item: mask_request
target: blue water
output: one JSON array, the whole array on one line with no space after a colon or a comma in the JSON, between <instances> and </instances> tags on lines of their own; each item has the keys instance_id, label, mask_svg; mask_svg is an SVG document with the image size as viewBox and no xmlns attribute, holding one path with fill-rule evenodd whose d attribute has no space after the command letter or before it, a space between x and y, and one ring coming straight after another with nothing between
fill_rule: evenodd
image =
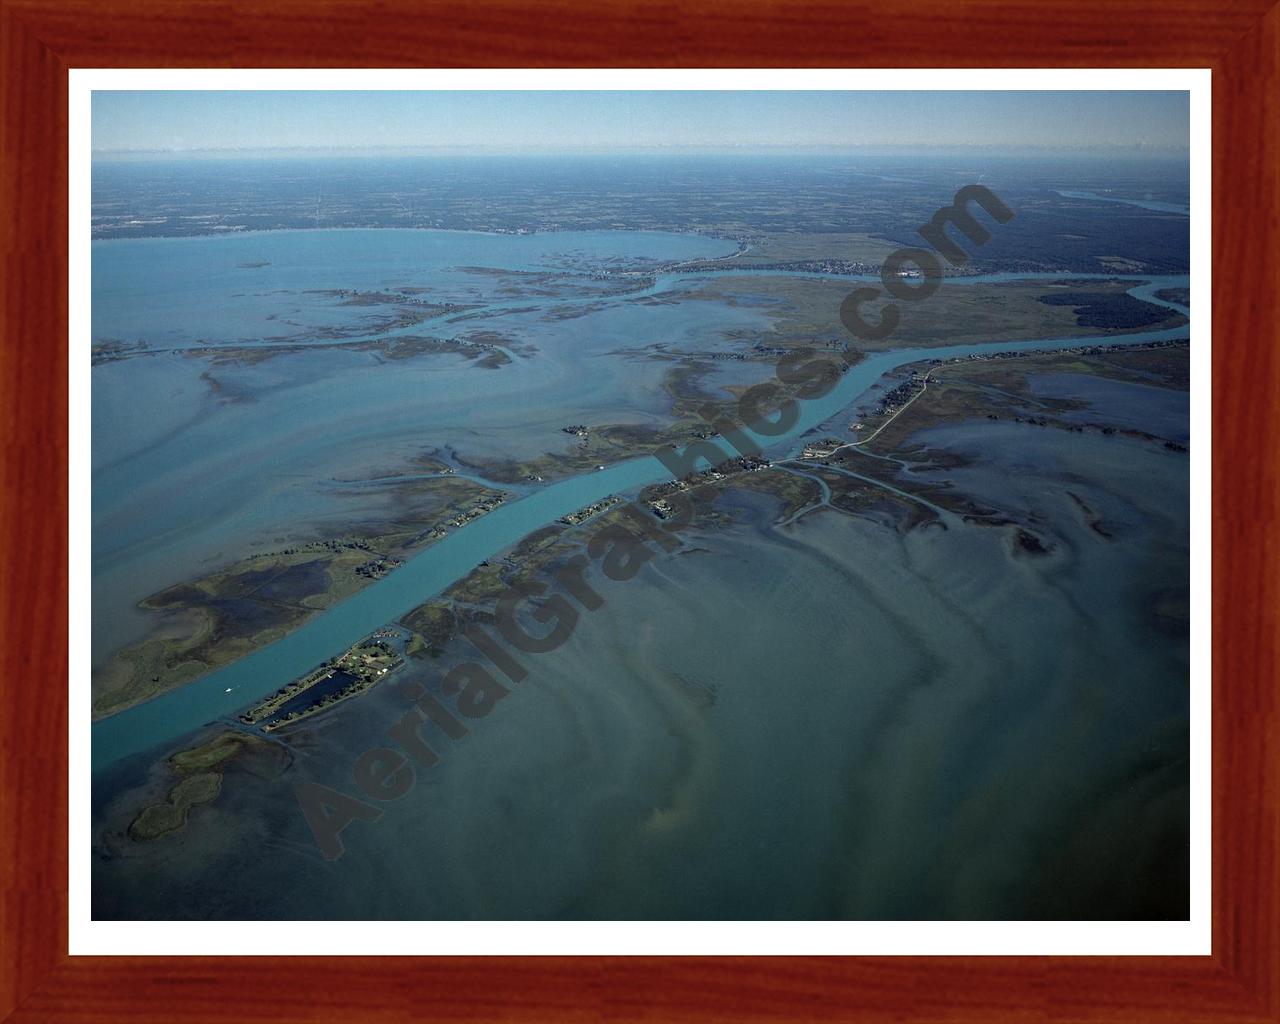
<instances>
[{"instance_id":1,"label":"blue water","mask_svg":"<svg viewBox=\"0 0 1280 1024\"><path fill-rule=\"evenodd\" d=\"M1028 384L1033 394L1046 397L1069 399L1088 403L1087 408L1057 412L1063 419L1080 423L1089 423L1104 419L1106 423L1118 427L1151 432L1158 436L1184 444L1189 443L1189 396L1187 391L1111 379L1089 374L1058 373L1028 375Z\"/></svg>"},{"instance_id":2,"label":"blue water","mask_svg":"<svg viewBox=\"0 0 1280 1024\"><path fill-rule=\"evenodd\" d=\"M432 545L395 572L313 619L287 636L204 678L93 725L93 764L96 770L237 711L403 614L463 577L478 564L553 520L607 495L632 491L670 477L660 461L647 456L554 483L505 504ZM360 421L326 437L315 422L323 418L306 414L325 407L323 401L343 401L344 387L348 404L357 385L345 375L315 375L314 390L302 403L247 403L220 418L222 435L205 428L200 416L191 414L180 431L165 423L168 433L157 434L139 453L99 469L99 451L95 449L95 607L99 593L100 538L112 538L101 552L102 571L115 567L122 573L138 563L128 558L128 543L142 544L141 536L129 535L127 509L145 503L147 515L174 515L173 529L178 530L180 517L198 509L212 523L226 520L229 508L218 507L220 494L232 508L249 504L252 513L274 501L277 512L294 506L314 510L314 489L261 494L255 482L273 461L283 457L278 417L298 416L297 425L292 434L283 430L290 459L304 467L308 457L324 460L326 447L346 450L360 437ZM848 371L828 396L801 404L800 422L782 438L755 438L774 455L793 452L799 437L861 397L883 374L909 362L1035 349L1071 348L1091 344L1128 344L1187 337L1188 327L1095 338L1047 338L1017 343L962 344L876 353ZM732 244L689 236L596 232L593 236L464 236L467 265L488 256L496 266L500 249L509 243L521 248L523 265L531 270L564 266L582 269L622 252L629 260L651 260L661 251L667 259L722 255ZM99 330L99 306L95 305L95 337L107 337L135 315L125 309L132 289L142 286L131 283L140 265L162 274L164 249L218 245L231 267L211 277L223 289L240 260L281 258L289 233L210 239L142 239L137 242L105 242L112 248L126 245L144 253L141 262L128 271L99 274L95 249L95 304L102 296L102 329ZM349 265L333 272L332 284L319 287L377 287L425 267L430 255L416 254L411 239L434 233L338 232L294 232L307 259L326 269L336 241L316 236L350 236ZM603 342L590 333L604 325L604 316L586 333L579 320L556 320L558 344L594 344L593 352L605 355L623 339L633 346L666 337L647 337L656 327L660 328L660 311L669 311L668 325L687 338L715 332L724 324L700 322L695 310L711 303L681 303L678 306L634 307L630 322L614 304L607 317L613 333ZM171 318L163 332L192 339L192 324L199 324L196 334L218 318L200 303L210 301L194 283L187 287L177 272L178 292L165 315ZM495 390L516 381L522 401L513 409L519 422L531 412L530 393L527 376L487 374L469 367L452 380L464 390L467 402L493 401ZM378 378L382 389L388 380L412 382L401 402L390 401L390 409L406 410L431 405L423 400L429 372L394 366L393 375ZM608 378L575 374L575 387L554 392L557 406L549 422L560 420L587 392L608 392ZM1187 312L1181 305L1155 298L1157 289L1187 286L1186 276L1134 277L1134 295L1172 310ZM266 463L266 469L245 456L255 417L271 417L274 432L257 457ZM1122 275L1087 274L988 275L959 281L997 283L1028 278L1041 279L1115 279ZM371 270L361 259L371 256L367 246L384 242L392 252L392 271L383 265ZM187 478L196 490L183 496L166 489L173 482L174 466L195 466ZM378 437L378 423L387 415L387 405L371 407L366 436ZM688 275L662 274L648 294L672 289ZM224 340L245 329L250 319L232 317L223 330ZM623 360L614 360L613 378L620 381L635 368ZM154 457L160 485L145 473L148 458ZM281 272L295 288L306 275ZM100 411L95 383L95 434L99 433ZM539 342L551 346L552 332L536 333ZM488 296L493 301L519 307L520 301ZM439 394L440 378L433 376L431 398ZM333 353L336 360L354 361L352 353ZM219 439L236 441L218 455ZM659 323L644 318L643 313L659 311ZM457 251L439 261L460 260ZM151 559L165 548L152 545ZM210 450L222 463L206 461ZM745 311L740 323L755 323ZM450 428L465 433L465 421ZM453 279L453 271L434 268ZM315 285L315 274L306 280L312 289ZM716 305L717 316L723 316L723 307ZM188 410L173 413L177 420ZM595 362L603 370L611 364ZM528 362L538 367L538 356ZM113 266L113 260L104 260L104 266Z\"/></svg>"},{"instance_id":3,"label":"blue water","mask_svg":"<svg viewBox=\"0 0 1280 1024\"><path fill-rule=\"evenodd\" d=\"M1088 191L1072 190L1055 190L1057 194L1065 198L1083 199L1127 205L1156 212L1175 213L1189 216L1189 205L1148 199L1140 199L1103 195Z\"/></svg>"},{"instance_id":4,"label":"blue water","mask_svg":"<svg viewBox=\"0 0 1280 1024\"><path fill-rule=\"evenodd\" d=\"M267 721L275 721L295 711L301 711L327 696L338 693L347 686L356 681L356 677L344 670L336 670L328 677L284 703Z\"/></svg>"},{"instance_id":5,"label":"blue water","mask_svg":"<svg viewBox=\"0 0 1280 1024\"><path fill-rule=\"evenodd\" d=\"M326 290L376 291L426 287L415 297L430 302L519 304L519 294L504 294L504 289L519 289L521 279L474 273L475 268L500 268L507 272L576 274L576 289L587 298L601 289L585 275L596 270L639 270L664 262L724 256L736 250L736 243L697 235L650 232L573 232L516 236L457 231L378 230L329 230L246 233L215 237L125 239L93 242L93 333L95 339L146 340L149 344L182 346L304 337L309 329L324 327L356 328L378 316L378 307L338 305Z\"/></svg>"},{"instance_id":6,"label":"blue water","mask_svg":"<svg viewBox=\"0 0 1280 1024\"><path fill-rule=\"evenodd\" d=\"M384 518L393 495L382 489L333 486L333 480L359 480L401 472L416 456L454 446L469 460L530 458L569 446L561 426L581 421L660 427L670 422L670 398L662 383L669 364L614 354L658 341L704 350L729 345L723 332L764 331L770 323L763 313L708 302L644 304L599 296L605 285L585 272L603 268L633 271L638 290L656 253L671 261L733 252L735 244L693 235L615 232L520 236L400 231L279 233L221 238L114 241L94 246L94 338L143 340L149 354L93 367L93 649L95 666L147 634L153 623L135 606L148 595L243 557ZM464 356L443 354L389 361L380 352L338 348L330 335L350 328L345 340L412 334L451 339L495 330L515 361L499 371L479 369ZM482 305L488 317L445 318L388 330L386 307L349 307L318 290L337 286L367 289L414 287L426 302ZM197 347L279 349L304 338L315 346L264 361L213 358L191 351ZM557 272L553 288L518 277L468 272L475 267ZM312 325L289 342L267 342L285 317ZM269 260L268 268L240 268L255 259Z\"/></svg>"}]
</instances>

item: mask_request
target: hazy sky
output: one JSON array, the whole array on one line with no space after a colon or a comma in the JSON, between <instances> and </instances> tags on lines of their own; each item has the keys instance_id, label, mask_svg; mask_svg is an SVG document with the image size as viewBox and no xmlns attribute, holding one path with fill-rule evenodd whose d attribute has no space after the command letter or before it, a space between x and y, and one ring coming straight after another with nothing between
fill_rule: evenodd
<instances>
[{"instance_id":1,"label":"hazy sky","mask_svg":"<svg viewBox=\"0 0 1280 1024\"><path fill-rule=\"evenodd\" d=\"M93 96L93 149L100 151L314 148L318 149L388 147L412 151L438 147L501 151L636 150L672 147L735 148L961 145L1073 148L1096 146L1186 147L1190 131L1187 92L654 92L626 91L534 92L428 91L414 92L189 91L97 92Z\"/></svg>"}]
</instances>

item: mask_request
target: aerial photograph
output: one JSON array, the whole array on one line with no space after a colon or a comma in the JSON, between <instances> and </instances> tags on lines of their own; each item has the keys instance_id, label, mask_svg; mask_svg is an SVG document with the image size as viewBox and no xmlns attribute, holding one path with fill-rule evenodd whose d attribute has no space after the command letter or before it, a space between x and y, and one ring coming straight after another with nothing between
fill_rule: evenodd
<instances>
[{"instance_id":1,"label":"aerial photograph","mask_svg":"<svg viewBox=\"0 0 1280 1024\"><path fill-rule=\"evenodd\" d=\"M1190 111L1183 91L94 91L92 107L91 252L91 360L91 688L91 910L95 921L824 921L1181 921L1190 918Z\"/></svg>"}]
</instances>

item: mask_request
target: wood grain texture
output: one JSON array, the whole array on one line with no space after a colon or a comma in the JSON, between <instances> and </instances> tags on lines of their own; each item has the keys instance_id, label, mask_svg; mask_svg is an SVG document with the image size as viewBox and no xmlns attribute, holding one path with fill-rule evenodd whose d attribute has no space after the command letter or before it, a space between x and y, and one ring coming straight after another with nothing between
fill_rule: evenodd
<instances>
[{"instance_id":1,"label":"wood grain texture","mask_svg":"<svg viewBox=\"0 0 1280 1024\"><path fill-rule=\"evenodd\" d=\"M40 658L49 666L37 696L14 672L0 673L0 1020L54 1022L347 1021L480 1020L576 1022L582 1020L1279 1021L1277 851L1280 756L1276 720L1280 480L1277 219L1280 214L1280 10L1255 0L1140 2L1000 0L682 4L561 0L477 4L210 0L206 2L1 0L0 218L4 263L0 350L0 537L0 641L7 666ZM78 66L583 66L1193 66L1214 68L1214 954L1204 958L654 958L394 959L69 958L66 954L66 307L66 70Z\"/></svg>"}]
</instances>

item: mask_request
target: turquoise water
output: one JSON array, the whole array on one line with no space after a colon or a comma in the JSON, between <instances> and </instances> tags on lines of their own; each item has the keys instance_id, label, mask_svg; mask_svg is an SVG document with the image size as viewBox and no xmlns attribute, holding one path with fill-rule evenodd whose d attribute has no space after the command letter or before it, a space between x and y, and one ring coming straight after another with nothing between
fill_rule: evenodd
<instances>
[{"instance_id":1,"label":"turquoise water","mask_svg":"<svg viewBox=\"0 0 1280 1024\"><path fill-rule=\"evenodd\" d=\"M735 244L693 235L623 232L506 236L454 232L332 231L103 242L94 246L94 337L145 341L154 353L93 368L93 643L95 664L146 633L149 618L135 608L141 598L251 551L305 538L297 524L352 523L386 510L383 489L336 484L378 476L414 454L455 445L476 456L520 458L568 446L560 427L568 422L659 424L669 421L669 398L660 385L668 364L627 355L655 342L701 350L735 347L729 333L769 328L762 311L665 298L715 273L648 275L657 263L725 255ZM516 499L437 543L397 571L278 642L183 689L94 725L94 765L107 765L239 709L447 587L479 563L539 527L608 494L628 492L668 477L658 460L647 456L540 488L508 487ZM799 436L857 399L885 373L905 362L1023 348L1071 347L1092 339L1071 338L881 353L854 367L828 397L803 404L801 423L783 439L758 439L773 454L790 451ZM409 334L459 338L474 330L497 330L510 339L515 362L499 371L480 370L456 355L387 362L374 353L333 348L335 341ZM389 329L377 307L343 306L325 289L413 289L423 301L477 305L472 315ZM265 347L296 344L301 339L318 347L259 363L222 363L187 351L197 346ZM635 287L622 296L603 297L600 270L635 274ZM1185 278L1135 278L1134 294L1154 302L1153 291L1187 283ZM1122 343L1185 336L1183 328L1123 336ZM1024 280L1019 274L956 278L957 284ZM1041 274L1036 279L1111 279L1117 275ZM734 271L735 276L776 276L778 272ZM739 376L727 363L721 385Z\"/></svg>"},{"instance_id":2,"label":"turquoise water","mask_svg":"<svg viewBox=\"0 0 1280 1024\"><path fill-rule=\"evenodd\" d=\"M357 523L385 519L392 496L384 491L333 487L334 480L356 480L399 472L416 456L453 447L469 459L520 459L565 449L572 443L560 428L574 421L660 426L670 421L670 399L662 385L668 364L614 353L660 340L701 350L729 344L721 333L767 329L764 314L706 302L648 305L601 297L592 270L648 267L656 252L673 261L734 251L735 244L691 235L627 233L504 236L452 232L291 232L230 238L110 242L95 246L94 337L145 341L150 354L93 367L93 646L95 666L147 634L150 622L135 606L146 596L257 551L272 550ZM351 327L347 340L411 333L446 338L498 330L514 362L498 371L481 369L462 356L443 354L391 361L378 352L335 348L328 334ZM425 302L482 304L491 317L432 320L416 327L379 329L387 314L374 307L349 307L319 290L336 287L371 289L413 287ZM264 339L283 329L275 315L312 324L305 336L311 347L263 361L231 360L191 352L202 338L238 348L280 346ZM554 287L513 276L457 269L478 266L556 273ZM240 268L256 259L271 262L266 268Z\"/></svg>"},{"instance_id":3,"label":"turquoise water","mask_svg":"<svg viewBox=\"0 0 1280 1024\"><path fill-rule=\"evenodd\" d=\"M640 270L666 262L723 256L736 250L736 243L696 235L653 232L573 232L527 235L502 235L457 231L376 230L328 230L245 233L216 237L130 239L93 242L93 332L95 339L144 339L153 346L300 339L316 327L358 327L376 314L368 306L336 306L322 291L426 288L416 296L432 302L518 304L520 280L476 273L476 269L499 268L510 273L572 274L579 297L598 293L602 286L585 275L593 271Z\"/></svg>"}]
</instances>

